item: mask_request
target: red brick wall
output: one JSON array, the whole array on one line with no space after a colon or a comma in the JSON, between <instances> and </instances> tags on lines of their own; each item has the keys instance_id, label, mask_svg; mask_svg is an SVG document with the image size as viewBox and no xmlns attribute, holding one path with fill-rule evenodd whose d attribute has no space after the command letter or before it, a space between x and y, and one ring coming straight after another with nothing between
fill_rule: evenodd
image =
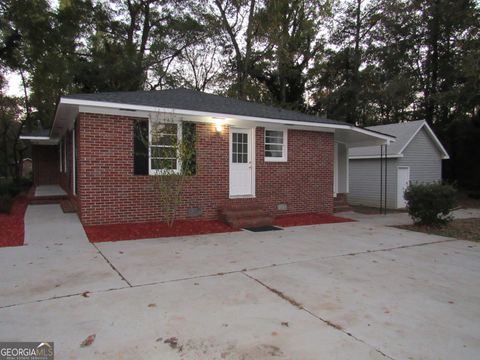
<instances>
[{"instance_id":1,"label":"red brick wall","mask_svg":"<svg viewBox=\"0 0 480 360\"><path fill-rule=\"evenodd\" d=\"M44 185L59 184L59 160L58 145L32 145L33 178L35 185Z\"/></svg>"},{"instance_id":2,"label":"red brick wall","mask_svg":"<svg viewBox=\"0 0 480 360\"><path fill-rule=\"evenodd\" d=\"M288 213L312 212L316 211L333 212L333 134L290 130L288 134L288 163L265 163L263 157L264 128L257 128L256 137L256 199L229 199L229 155L228 128L218 135L211 124L197 124L197 174L189 179L184 192L183 201L178 212L178 218L186 218L188 207L200 207L203 213L202 218L212 219L217 217L218 207L227 204L260 203L273 213L277 212L277 203L288 203ZM81 219L84 225L162 220L161 208L158 204L158 197L151 184L151 176L133 176L133 118L107 115L80 113L78 119L79 172L78 176Z\"/></svg>"},{"instance_id":3,"label":"red brick wall","mask_svg":"<svg viewBox=\"0 0 480 360\"><path fill-rule=\"evenodd\" d=\"M257 128L256 135L256 195L263 205L273 213L277 212L277 203L287 203L289 213L324 212L331 213L333 209L333 133L292 130L288 131L288 162L264 162L264 128Z\"/></svg>"}]
</instances>

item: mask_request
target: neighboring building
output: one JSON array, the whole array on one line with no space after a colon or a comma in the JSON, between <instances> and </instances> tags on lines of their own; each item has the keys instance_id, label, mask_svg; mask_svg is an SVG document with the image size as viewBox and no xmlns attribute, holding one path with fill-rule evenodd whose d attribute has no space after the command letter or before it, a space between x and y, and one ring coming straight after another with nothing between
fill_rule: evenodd
<instances>
[{"instance_id":1,"label":"neighboring building","mask_svg":"<svg viewBox=\"0 0 480 360\"><path fill-rule=\"evenodd\" d=\"M367 129L391 135L396 137L396 141L387 147L386 161L384 156L382 170L380 165L380 146L351 148L349 153L350 189L348 196L348 201L351 205L380 206L381 182L385 182L385 171L387 175L386 207L391 209L404 208L406 205L404 197L404 191L410 182L420 182L429 183L442 180L442 160L449 159L448 154L432 130L424 120L368 127ZM382 181L380 175L382 171Z\"/></svg>"},{"instance_id":2,"label":"neighboring building","mask_svg":"<svg viewBox=\"0 0 480 360\"><path fill-rule=\"evenodd\" d=\"M204 219L217 219L221 209L254 209L248 216L267 214L270 218L280 213L333 212L334 196L348 192L347 148L351 146L378 146L394 141L393 137L353 126L349 124L259 104L183 89L161 91L84 94L64 96L60 100L49 136L38 137L25 135L21 138L32 141L36 185L58 183L66 190L75 206L84 225L154 221L162 219L162 212L157 195L152 188L150 176L160 176L158 172L181 168L175 153L167 159L158 155L156 148L169 146L168 137L173 141L181 137L187 126L195 135L192 144L196 150L196 173L188 179L178 213L179 219L195 216ZM141 141L141 133L149 135L150 144ZM252 221L256 226L263 221Z\"/></svg>"}]
</instances>

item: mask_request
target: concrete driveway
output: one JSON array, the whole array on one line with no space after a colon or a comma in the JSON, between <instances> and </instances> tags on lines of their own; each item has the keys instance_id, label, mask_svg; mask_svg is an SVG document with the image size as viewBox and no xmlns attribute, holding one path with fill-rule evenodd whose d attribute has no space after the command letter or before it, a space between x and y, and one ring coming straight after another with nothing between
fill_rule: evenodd
<instances>
[{"instance_id":1,"label":"concrete driveway","mask_svg":"<svg viewBox=\"0 0 480 360\"><path fill-rule=\"evenodd\" d=\"M143 240L96 244L89 243L75 215L63 214L57 205L29 206L26 217L26 247L0 249L0 341L55 341L56 359L152 359L433 359L478 359L480 351L480 247L474 243L406 231L384 226L388 222L405 222L400 218L358 217L359 222L289 228L282 231L263 233L243 232L179 238ZM95 341L90 347L79 347L82 341L91 334L97 335Z\"/></svg>"}]
</instances>

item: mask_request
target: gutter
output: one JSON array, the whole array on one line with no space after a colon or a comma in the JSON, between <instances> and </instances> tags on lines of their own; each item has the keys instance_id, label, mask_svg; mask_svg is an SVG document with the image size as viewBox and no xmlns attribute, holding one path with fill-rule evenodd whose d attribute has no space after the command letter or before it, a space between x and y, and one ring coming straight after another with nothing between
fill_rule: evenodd
<instances>
[{"instance_id":1,"label":"gutter","mask_svg":"<svg viewBox=\"0 0 480 360\"><path fill-rule=\"evenodd\" d=\"M311 127L349 130L361 133L385 140L387 144L389 144L397 139L393 136L351 125L335 124L309 122L305 121L283 120L279 120L267 118L240 115L221 113L217 113L192 110L157 107L108 102L87 100L83 100L61 97L54 121L52 125L52 131L54 127L60 105L71 105L82 106L101 107L132 111L141 111L157 113L178 113L186 115L201 116L225 118L234 117L240 120L253 121L278 124L304 126Z\"/></svg>"}]
</instances>

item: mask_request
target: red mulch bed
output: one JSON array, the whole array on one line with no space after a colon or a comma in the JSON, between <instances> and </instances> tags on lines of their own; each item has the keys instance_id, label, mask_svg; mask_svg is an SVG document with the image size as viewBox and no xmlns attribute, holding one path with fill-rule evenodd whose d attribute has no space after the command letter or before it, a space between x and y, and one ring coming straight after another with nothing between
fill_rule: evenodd
<instances>
[{"instance_id":1,"label":"red mulch bed","mask_svg":"<svg viewBox=\"0 0 480 360\"><path fill-rule=\"evenodd\" d=\"M24 216L28 203L28 197L22 196L15 199L9 214L0 214L0 247L19 246L24 245Z\"/></svg>"},{"instance_id":2,"label":"red mulch bed","mask_svg":"<svg viewBox=\"0 0 480 360\"><path fill-rule=\"evenodd\" d=\"M347 218L338 217L333 215L321 213L307 213L305 214L301 214L283 215L275 217L275 225L283 227L300 226L306 225L325 224L336 223L349 222L356 221L351 219Z\"/></svg>"},{"instance_id":3,"label":"red mulch bed","mask_svg":"<svg viewBox=\"0 0 480 360\"><path fill-rule=\"evenodd\" d=\"M217 221L186 220L176 221L172 227L168 227L167 223L159 222L133 223L129 224L117 224L103 225L85 226L84 228L89 239L92 243L101 242L142 239L151 238L170 237L230 232L239 231L239 229L233 228L221 222Z\"/></svg>"}]
</instances>

